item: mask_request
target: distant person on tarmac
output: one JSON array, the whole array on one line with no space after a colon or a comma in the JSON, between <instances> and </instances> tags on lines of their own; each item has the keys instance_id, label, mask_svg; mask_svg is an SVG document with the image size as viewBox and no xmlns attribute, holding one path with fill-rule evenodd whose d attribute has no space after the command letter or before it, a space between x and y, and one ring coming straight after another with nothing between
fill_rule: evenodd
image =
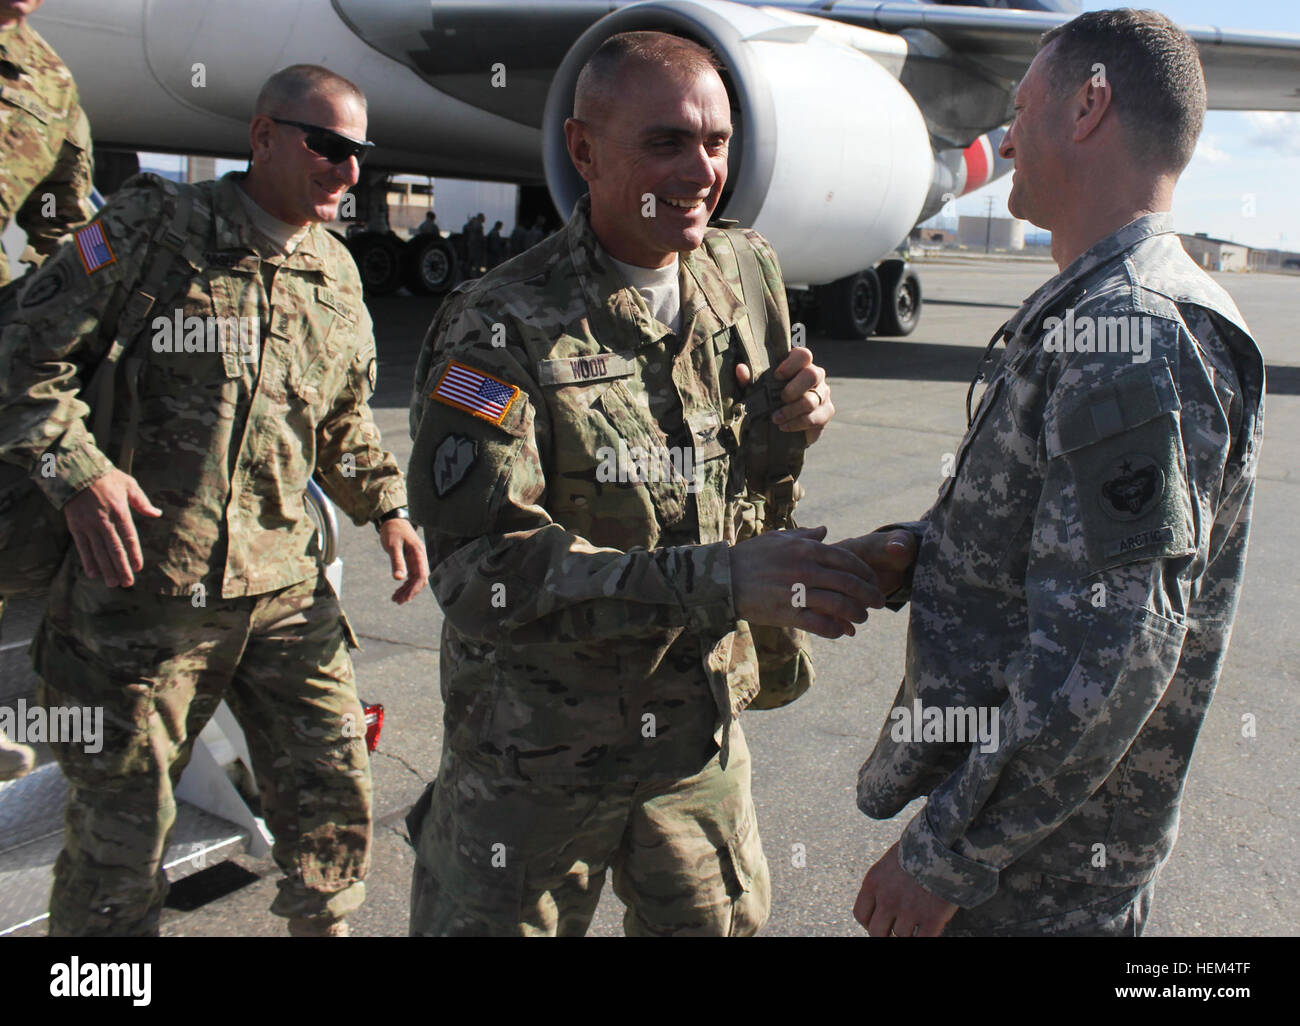
<instances>
[{"instance_id":1,"label":"distant person on tarmac","mask_svg":"<svg viewBox=\"0 0 1300 1026\"><path fill-rule=\"evenodd\" d=\"M485 216L482 212L468 218L463 230L468 268L468 276L473 277L483 273L486 254L484 228Z\"/></svg>"},{"instance_id":2,"label":"distant person on tarmac","mask_svg":"<svg viewBox=\"0 0 1300 1026\"><path fill-rule=\"evenodd\" d=\"M509 238L509 255L513 257L525 251L528 247L527 239L528 233L522 222L517 222Z\"/></svg>"},{"instance_id":3,"label":"distant person on tarmac","mask_svg":"<svg viewBox=\"0 0 1300 1026\"><path fill-rule=\"evenodd\" d=\"M486 252L487 264L489 268L494 267L505 259L506 255L507 240L500 235L504 222L497 220L486 238Z\"/></svg>"},{"instance_id":4,"label":"distant person on tarmac","mask_svg":"<svg viewBox=\"0 0 1300 1026\"><path fill-rule=\"evenodd\" d=\"M429 234L437 236L442 235L433 210L426 214L425 220L415 229L415 235L424 235Z\"/></svg>"},{"instance_id":5,"label":"distant person on tarmac","mask_svg":"<svg viewBox=\"0 0 1300 1026\"><path fill-rule=\"evenodd\" d=\"M525 248L531 248L545 240L547 235L546 224L546 220L543 215L539 215L536 219L532 227L526 232Z\"/></svg>"}]
</instances>

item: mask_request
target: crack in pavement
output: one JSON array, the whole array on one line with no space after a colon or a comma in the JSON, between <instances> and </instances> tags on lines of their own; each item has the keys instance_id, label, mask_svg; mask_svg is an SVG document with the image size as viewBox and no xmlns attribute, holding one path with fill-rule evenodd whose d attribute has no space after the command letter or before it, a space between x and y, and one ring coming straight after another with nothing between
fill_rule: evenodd
<instances>
[{"instance_id":1,"label":"crack in pavement","mask_svg":"<svg viewBox=\"0 0 1300 1026\"><path fill-rule=\"evenodd\" d=\"M400 647L408 647L419 650L437 653L441 651L439 646L434 646L422 645L407 641L399 640L372 634L356 632L356 637L367 640L375 641Z\"/></svg>"},{"instance_id":2,"label":"crack in pavement","mask_svg":"<svg viewBox=\"0 0 1300 1026\"><path fill-rule=\"evenodd\" d=\"M405 758L396 753L387 751L377 750L371 755L380 755L398 762L422 783L427 785L430 782L424 778L417 769L410 764Z\"/></svg>"}]
</instances>

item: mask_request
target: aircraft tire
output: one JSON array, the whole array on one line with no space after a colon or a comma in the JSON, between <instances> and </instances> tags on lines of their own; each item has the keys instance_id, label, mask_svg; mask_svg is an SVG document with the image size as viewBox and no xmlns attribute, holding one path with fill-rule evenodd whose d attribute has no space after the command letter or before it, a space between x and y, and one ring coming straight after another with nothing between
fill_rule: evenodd
<instances>
[{"instance_id":1,"label":"aircraft tire","mask_svg":"<svg viewBox=\"0 0 1300 1026\"><path fill-rule=\"evenodd\" d=\"M459 279L460 262L452 244L441 236L417 236L406 245L402 255L405 283L411 292L418 295L442 295L451 289Z\"/></svg>"},{"instance_id":2,"label":"aircraft tire","mask_svg":"<svg viewBox=\"0 0 1300 1026\"><path fill-rule=\"evenodd\" d=\"M358 269L365 292L369 295L387 295L396 291L402 284L402 243L395 236L377 232L363 232L348 240L348 245Z\"/></svg>"},{"instance_id":3,"label":"aircraft tire","mask_svg":"<svg viewBox=\"0 0 1300 1026\"><path fill-rule=\"evenodd\" d=\"M900 337L910 335L919 323L923 304L920 277L902 260L890 260L882 263L879 268L879 275L882 287L882 309L877 333L884 336Z\"/></svg>"},{"instance_id":4,"label":"aircraft tire","mask_svg":"<svg viewBox=\"0 0 1300 1026\"><path fill-rule=\"evenodd\" d=\"M823 328L829 337L837 339L867 339L874 333L881 314L882 300L881 283L874 269L868 268L817 289L817 299L821 311Z\"/></svg>"}]
</instances>

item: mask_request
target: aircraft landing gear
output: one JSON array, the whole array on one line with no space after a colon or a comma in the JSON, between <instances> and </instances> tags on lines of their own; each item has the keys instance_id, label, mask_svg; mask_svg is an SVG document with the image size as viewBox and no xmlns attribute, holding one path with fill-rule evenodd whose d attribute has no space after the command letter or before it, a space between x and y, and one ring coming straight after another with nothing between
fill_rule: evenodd
<instances>
[{"instance_id":1,"label":"aircraft landing gear","mask_svg":"<svg viewBox=\"0 0 1300 1026\"><path fill-rule=\"evenodd\" d=\"M886 260L879 265L878 272L882 287L883 303L878 329L880 335L900 337L910 335L919 322L922 305L922 294L919 276L903 260Z\"/></svg>"},{"instance_id":2,"label":"aircraft landing gear","mask_svg":"<svg viewBox=\"0 0 1300 1026\"><path fill-rule=\"evenodd\" d=\"M417 236L405 245L402 257L405 267L405 283L410 291L418 295L441 295L450 290L459 279L460 262L454 247L448 239L432 235Z\"/></svg>"},{"instance_id":3,"label":"aircraft landing gear","mask_svg":"<svg viewBox=\"0 0 1300 1026\"><path fill-rule=\"evenodd\" d=\"M919 322L922 306L922 292L919 277L902 259L889 259L878 265L812 289L812 302L816 308L815 315L828 336L835 339L867 339L873 336L905 336L911 334Z\"/></svg>"},{"instance_id":4,"label":"aircraft landing gear","mask_svg":"<svg viewBox=\"0 0 1300 1026\"><path fill-rule=\"evenodd\" d=\"M387 295L396 291L403 283L403 244L396 236L387 233L373 232L362 232L347 238L347 244L359 271L364 290L367 295Z\"/></svg>"},{"instance_id":5,"label":"aircraft landing gear","mask_svg":"<svg viewBox=\"0 0 1300 1026\"><path fill-rule=\"evenodd\" d=\"M868 338L875 330L882 310L882 292L880 280L874 269L869 268L815 289L816 297L821 308L824 330L833 338Z\"/></svg>"}]
</instances>

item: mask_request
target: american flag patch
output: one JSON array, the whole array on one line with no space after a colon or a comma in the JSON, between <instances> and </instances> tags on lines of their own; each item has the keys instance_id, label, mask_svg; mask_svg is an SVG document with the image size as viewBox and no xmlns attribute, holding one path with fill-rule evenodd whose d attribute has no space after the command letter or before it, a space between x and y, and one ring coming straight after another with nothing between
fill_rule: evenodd
<instances>
[{"instance_id":1,"label":"american flag patch","mask_svg":"<svg viewBox=\"0 0 1300 1026\"><path fill-rule=\"evenodd\" d=\"M520 393L519 388L453 360L446 369L430 397L500 425L510 407Z\"/></svg>"},{"instance_id":2,"label":"american flag patch","mask_svg":"<svg viewBox=\"0 0 1300 1026\"><path fill-rule=\"evenodd\" d=\"M88 274L93 273L114 262L115 258L100 223L96 221L79 230L74 234L79 254Z\"/></svg>"}]
</instances>

